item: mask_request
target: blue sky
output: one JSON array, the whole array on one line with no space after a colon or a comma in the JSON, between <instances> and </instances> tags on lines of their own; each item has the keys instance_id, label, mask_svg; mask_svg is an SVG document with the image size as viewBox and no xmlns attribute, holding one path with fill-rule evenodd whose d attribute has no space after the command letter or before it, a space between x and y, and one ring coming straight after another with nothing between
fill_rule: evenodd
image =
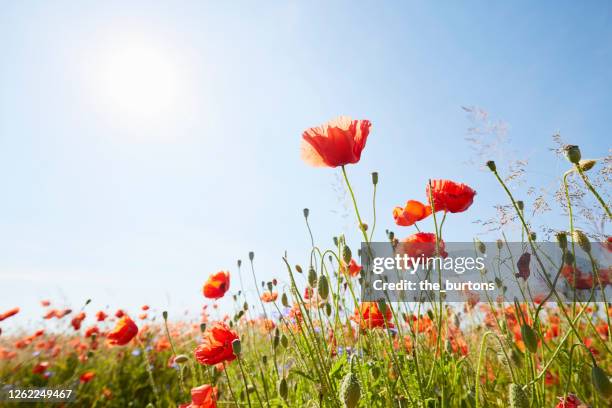
<instances>
[{"instance_id":1,"label":"blue sky","mask_svg":"<svg viewBox=\"0 0 612 408\"><path fill-rule=\"evenodd\" d=\"M204 303L199 289L210 271L235 268L236 260L255 250L258 279L286 278L281 257L286 249L293 263L306 263L309 244L301 209L309 206L316 241L322 245L331 244L331 237L345 231L355 247L359 241L337 184L337 170L308 168L298 157L301 131L341 114L370 119L374 125L360 164L348 168L366 220L370 220L370 171L380 171L378 237L384 239L384 229L392 226L391 209L411 198L423 199L427 178L449 178L470 184L479 192L471 210L448 219L445 240L470 240L482 229L472 221L495 215L492 205L504 201L499 187L484 170L466 163L472 156L464 139L471 124L461 106L480 106L509 124L508 152L529 160L528 183L553 189L567 164L550 153L551 135L559 130L566 140L581 145L585 157L601 157L608 151L612 102L612 9L607 2L461 2L288 2L19 2L0 4L0 260L0 311L16 305L24 310L22 322L41 313L37 301L43 298L75 307L92 297L91 312L106 305L134 309L144 303L177 314L188 308L195 314Z\"/></svg>"}]
</instances>

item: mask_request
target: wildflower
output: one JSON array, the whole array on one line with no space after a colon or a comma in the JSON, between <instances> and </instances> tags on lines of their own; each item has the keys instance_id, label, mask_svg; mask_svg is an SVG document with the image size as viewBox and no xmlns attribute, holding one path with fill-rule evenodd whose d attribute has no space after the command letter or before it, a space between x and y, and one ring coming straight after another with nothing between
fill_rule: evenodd
<instances>
[{"instance_id":1,"label":"wildflower","mask_svg":"<svg viewBox=\"0 0 612 408\"><path fill-rule=\"evenodd\" d=\"M428 258L434 256L436 252L436 235L433 233L419 232L404 238L401 242L400 252L402 252L413 258L422 257ZM439 239L440 256L445 257L448 255L444 250L445 246L443 241Z\"/></svg>"},{"instance_id":2,"label":"wildflower","mask_svg":"<svg viewBox=\"0 0 612 408\"><path fill-rule=\"evenodd\" d=\"M431 180L426 189L426 194L430 201L430 204L436 212L441 211L445 211L453 213L464 212L472 205L476 191L465 184L461 183L457 183L450 180ZM433 198L433 205L431 202Z\"/></svg>"},{"instance_id":3,"label":"wildflower","mask_svg":"<svg viewBox=\"0 0 612 408\"><path fill-rule=\"evenodd\" d=\"M179 408L216 408L217 394L217 387L214 387L208 384L206 384L191 389L191 395L192 401L188 404L183 404L179 405Z\"/></svg>"},{"instance_id":4,"label":"wildflower","mask_svg":"<svg viewBox=\"0 0 612 408\"><path fill-rule=\"evenodd\" d=\"M530 273L530 268L529 266L531 258L531 254L528 252L524 252L520 257L517 263L518 274L515 274L517 278L521 278L525 280L529 279Z\"/></svg>"},{"instance_id":5,"label":"wildflower","mask_svg":"<svg viewBox=\"0 0 612 408\"><path fill-rule=\"evenodd\" d=\"M85 337L88 338L94 335L99 335L100 333L100 331L98 327L96 326L90 326L85 332Z\"/></svg>"},{"instance_id":6,"label":"wildflower","mask_svg":"<svg viewBox=\"0 0 612 408\"><path fill-rule=\"evenodd\" d=\"M428 217L432 212L431 206L427 205L415 200L408 200L404 208L398 206L394 208L393 212L393 216L395 223L399 226L410 226L414 224L418 221L420 221Z\"/></svg>"},{"instance_id":7,"label":"wildflower","mask_svg":"<svg viewBox=\"0 0 612 408\"><path fill-rule=\"evenodd\" d=\"M229 288L230 284L230 276L228 271L219 271L209 276L208 280L206 282L203 287L203 293L206 298L213 299L217 299L222 298Z\"/></svg>"},{"instance_id":8,"label":"wildflower","mask_svg":"<svg viewBox=\"0 0 612 408\"><path fill-rule=\"evenodd\" d=\"M34 374L41 374L45 373L50 365L49 362L45 361L41 362L40 362L35 366L33 367L32 372Z\"/></svg>"},{"instance_id":9,"label":"wildflower","mask_svg":"<svg viewBox=\"0 0 612 408\"><path fill-rule=\"evenodd\" d=\"M41 300L41 306L43 307L47 307L51 305L49 304L51 304L49 300Z\"/></svg>"},{"instance_id":10,"label":"wildflower","mask_svg":"<svg viewBox=\"0 0 612 408\"><path fill-rule=\"evenodd\" d=\"M149 310L150 307L147 305L143 305L141 308L141 310L145 311Z\"/></svg>"},{"instance_id":11,"label":"wildflower","mask_svg":"<svg viewBox=\"0 0 612 408\"><path fill-rule=\"evenodd\" d=\"M71 321L71 325L73 326L74 330L79 330L83 321L86 317L86 314L83 312L79 312Z\"/></svg>"},{"instance_id":12,"label":"wildflower","mask_svg":"<svg viewBox=\"0 0 612 408\"><path fill-rule=\"evenodd\" d=\"M361 153L365 146L371 125L370 121L366 120L354 120L346 116L341 116L321 126L310 128L303 132L302 138L301 155L303 160L310 165L317 167L336 167L359 162Z\"/></svg>"},{"instance_id":13,"label":"wildflower","mask_svg":"<svg viewBox=\"0 0 612 408\"><path fill-rule=\"evenodd\" d=\"M275 290L274 292L268 291L263 291L265 292L261 295L261 299L262 301L267 303L276 301L278 297L278 294Z\"/></svg>"},{"instance_id":14,"label":"wildflower","mask_svg":"<svg viewBox=\"0 0 612 408\"><path fill-rule=\"evenodd\" d=\"M96 313L96 317L97 321L101 322L105 320L108 316L104 311L99 311Z\"/></svg>"},{"instance_id":15,"label":"wildflower","mask_svg":"<svg viewBox=\"0 0 612 408\"><path fill-rule=\"evenodd\" d=\"M586 406L582 404L582 403L578 397L573 394L569 394L565 397L559 397L560 402L554 407L557 408L586 408Z\"/></svg>"},{"instance_id":16,"label":"wildflower","mask_svg":"<svg viewBox=\"0 0 612 408\"><path fill-rule=\"evenodd\" d=\"M114 329L108 333L106 337L109 341L109 345L125 345L131 341L138 333L138 328L131 318L127 316L123 316L117 323Z\"/></svg>"},{"instance_id":17,"label":"wildflower","mask_svg":"<svg viewBox=\"0 0 612 408\"><path fill-rule=\"evenodd\" d=\"M10 309L4 313L0 313L0 321L2 321L19 313L20 309L21 308L17 307Z\"/></svg>"},{"instance_id":18,"label":"wildflower","mask_svg":"<svg viewBox=\"0 0 612 408\"><path fill-rule=\"evenodd\" d=\"M350 277L358 277L362 269L362 267L354 260L356 259L351 258L350 263L349 261L348 268L346 263L343 259L340 264L340 271L346 274L347 272Z\"/></svg>"},{"instance_id":19,"label":"wildflower","mask_svg":"<svg viewBox=\"0 0 612 408\"><path fill-rule=\"evenodd\" d=\"M232 342L238 338L237 332L232 331L224 322L216 322L206 330L203 336L203 343L198 346L194 352L196 360L202 364L211 365L226 361L233 361L236 357L232 348Z\"/></svg>"},{"instance_id":20,"label":"wildflower","mask_svg":"<svg viewBox=\"0 0 612 408\"><path fill-rule=\"evenodd\" d=\"M393 324L391 323L392 317L392 312L388 306L384 307L385 311L384 316L379 307L377 302L364 302L360 304L359 309L355 309L355 315L351 318L359 324L362 329L371 328L383 328L387 327L392 328Z\"/></svg>"},{"instance_id":21,"label":"wildflower","mask_svg":"<svg viewBox=\"0 0 612 408\"><path fill-rule=\"evenodd\" d=\"M122 318L125 314L125 313L122 309L118 309L115 313L115 317L120 318Z\"/></svg>"},{"instance_id":22,"label":"wildflower","mask_svg":"<svg viewBox=\"0 0 612 408\"><path fill-rule=\"evenodd\" d=\"M87 371L80 376L80 382L82 383L86 383L92 380L95 376L95 372L91 371Z\"/></svg>"},{"instance_id":23,"label":"wildflower","mask_svg":"<svg viewBox=\"0 0 612 408\"><path fill-rule=\"evenodd\" d=\"M141 320L143 320L147 319L148 315L147 313L143 313L139 314L138 318Z\"/></svg>"}]
</instances>

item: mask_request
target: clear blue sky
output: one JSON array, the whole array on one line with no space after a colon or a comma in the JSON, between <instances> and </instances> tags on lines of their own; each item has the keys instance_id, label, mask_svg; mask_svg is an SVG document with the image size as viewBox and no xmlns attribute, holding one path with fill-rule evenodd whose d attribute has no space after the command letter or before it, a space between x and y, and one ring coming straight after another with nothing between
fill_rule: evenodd
<instances>
[{"instance_id":1,"label":"clear blue sky","mask_svg":"<svg viewBox=\"0 0 612 408\"><path fill-rule=\"evenodd\" d=\"M37 301L44 298L76 307L89 297L95 300L91 312L108 304L132 310L143 303L178 313L187 308L196 313L204 302L199 289L210 271L235 268L236 260L255 250L259 279L286 278L281 256L286 249L293 263L306 263L309 244L301 209L309 206L316 240L323 245L355 224L335 189L337 170L309 168L298 158L301 131L341 114L370 119L374 125L360 164L349 168L365 217L369 221L370 171L380 171L378 238L392 225L391 208L411 198L423 199L427 178L449 178L471 184L479 193L471 210L447 220L446 240L469 240L482 229L471 221L495 215L492 205L504 199L488 173L465 163L472 155L464 139L470 124L460 106L478 105L509 124L510 148L531 161L527 169L530 184L552 187L566 164L550 153L551 135L558 130L569 141L581 145L584 157L604 156L610 146L612 98L612 5L607 2L384 2L202 2L39 2L19 1L0 4L0 310L20 305L24 318L41 315ZM356 248L359 236L350 231L351 241Z\"/></svg>"}]
</instances>

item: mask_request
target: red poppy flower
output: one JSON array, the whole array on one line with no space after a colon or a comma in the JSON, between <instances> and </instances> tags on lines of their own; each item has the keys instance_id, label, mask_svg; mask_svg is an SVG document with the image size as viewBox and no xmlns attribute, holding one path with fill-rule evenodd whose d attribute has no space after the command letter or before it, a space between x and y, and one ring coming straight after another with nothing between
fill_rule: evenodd
<instances>
[{"instance_id":1,"label":"red poppy flower","mask_svg":"<svg viewBox=\"0 0 612 408\"><path fill-rule=\"evenodd\" d=\"M94 335L99 335L100 333L100 331L98 327L96 326L90 326L85 332L84 336L87 338L88 338Z\"/></svg>"},{"instance_id":2,"label":"red poppy flower","mask_svg":"<svg viewBox=\"0 0 612 408\"><path fill-rule=\"evenodd\" d=\"M556 408L579 408L582 406L582 402L576 396L572 394L568 394L568 396L566 397L559 397L560 402L554 407Z\"/></svg>"},{"instance_id":3,"label":"red poppy flower","mask_svg":"<svg viewBox=\"0 0 612 408\"><path fill-rule=\"evenodd\" d=\"M96 314L96 320L100 322L105 320L108 316L104 311L98 311Z\"/></svg>"},{"instance_id":4,"label":"red poppy flower","mask_svg":"<svg viewBox=\"0 0 612 408\"><path fill-rule=\"evenodd\" d=\"M6 319L19 313L20 309L19 307L15 307L3 313L0 313L0 321L2 321Z\"/></svg>"},{"instance_id":5,"label":"red poppy flower","mask_svg":"<svg viewBox=\"0 0 612 408\"><path fill-rule=\"evenodd\" d=\"M409 200L404 208L400 207L396 207L393 211L393 216L395 221L398 226L411 226L416 222L422 220L431 215L432 211L431 206L427 205L415 200Z\"/></svg>"},{"instance_id":6,"label":"red poppy flower","mask_svg":"<svg viewBox=\"0 0 612 408\"><path fill-rule=\"evenodd\" d=\"M95 372L91 371L87 371L80 376L80 382L82 383L86 383L92 380L95 376Z\"/></svg>"},{"instance_id":7,"label":"red poppy flower","mask_svg":"<svg viewBox=\"0 0 612 408\"><path fill-rule=\"evenodd\" d=\"M371 125L370 121L366 120L353 120L349 117L345 116L341 116L321 126L310 128L303 132L302 149L302 159L307 163L316 167L336 167L348 164L357 163L360 159L361 153L365 146Z\"/></svg>"},{"instance_id":8,"label":"red poppy flower","mask_svg":"<svg viewBox=\"0 0 612 408\"><path fill-rule=\"evenodd\" d=\"M404 253L413 258L421 257L428 258L433 257L436 253L436 235L433 233L419 232L403 239L398 250L399 252ZM442 239L439 242L440 256L445 257L448 255L445 251L445 245Z\"/></svg>"},{"instance_id":9,"label":"red poppy flower","mask_svg":"<svg viewBox=\"0 0 612 408\"><path fill-rule=\"evenodd\" d=\"M261 296L261 300L264 302L269 303L267 302L272 302L276 301L278 297L278 293L276 292L264 291L264 292Z\"/></svg>"},{"instance_id":10,"label":"red poppy flower","mask_svg":"<svg viewBox=\"0 0 612 408\"><path fill-rule=\"evenodd\" d=\"M343 261L341 261L341 272L346 273L348 272L348 276L355 277L359 276L360 272L361 272L362 268L354 259L351 259L347 269L346 263Z\"/></svg>"},{"instance_id":11,"label":"red poppy flower","mask_svg":"<svg viewBox=\"0 0 612 408\"><path fill-rule=\"evenodd\" d=\"M49 300L42 300L41 302L41 306L46 307L50 306L50 304L51 304Z\"/></svg>"},{"instance_id":12,"label":"red poppy flower","mask_svg":"<svg viewBox=\"0 0 612 408\"><path fill-rule=\"evenodd\" d=\"M125 316L125 312L122 309L118 309L115 313L115 317L119 318L123 318L121 317Z\"/></svg>"},{"instance_id":13,"label":"red poppy flower","mask_svg":"<svg viewBox=\"0 0 612 408\"><path fill-rule=\"evenodd\" d=\"M144 311L150 310L149 309L150 307L148 305L144 305L140 308Z\"/></svg>"},{"instance_id":14,"label":"red poppy flower","mask_svg":"<svg viewBox=\"0 0 612 408\"><path fill-rule=\"evenodd\" d=\"M34 374L42 374L47 370L50 365L49 362L45 361L38 363L37 365L33 367L32 372Z\"/></svg>"},{"instance_id":15,"label":"red poppy flower","mask_svg":"<svg viewBox=\"0 0 612 408\"><path fill-rule=\"evenodd\" d=\"M138 328L134 322L127 316L123 316L117 323L114 329L108 333L106 337L109 341L109 345L125 345L131 341L138 333Z\"/></svg>"},{"instance_id":16,"label":"red poppy flower","mask_svg":"<svg viewBox=\"0 0 612 408\"><path fill-rule=\"evenodd\" d=\"M197 387L191 389L191 394L192 402L189 404L183 404L179 405L179 408L216 408L217 394L217 388L207 384Z\"/></svg>"},{"instance_id":17,"label":"red poppy flower","mask_svg":"<svg viewBox=\"0 0 612 408\"><path fill-rule=\"evenodd\" d=\"M445 211L455 213L466 211L471 205L476 194L474 190L465 184L461 183L457 183L449 180L431 180L431 196L433 199L433 204L431 204L430 193L430 184L426 188L426 194L430 203L436 212L441 211Z\"/></svg>"},{"instance_id":18,"label":"red poppy flower","mask_svg":"<svg viewBox=\"0 0 612 408\"><path fill-rule=\"evenodd\" d=\"M386 306L385 314L383 315L379 308L378 303L374 302L364 302L360 304L359 309L355 309L355 315L351 318L359 324L362 329L383 328L388 327L390 328L394 327L392 322L392 313L390 307ZM387 322L385 326L385 321Z\"/></svg>"},{"instance_id":19,"label":"red poppy flower","mask_svg":"<svg viewBox=\"0 0 612 408\"><path fill-rule=\"evenodd\" d=\"M83 321L86 317L86 314L83 312L79 312L71 321L71 325L73 326L74 330L79 330Z\"/></svg>"},{"instance_id":20,"label":"red poppy flower","mask_svg":"<svg viewBox=\"0 0 612 408\"><path fill-rule=\"evenodd\" d=\"M213 365L226 361L233 361L236 357L233 352L232 342L239 338L236 332L232 331L224 322L215 322L206 330L203 336L203 343L196 348L194 353L196 360L202 364Z\"/></svg>"},{"instance_id":21,"label":"red poppy flower","mask_svg":"<svg viewBox=\"0 0 612 408\"><path fill-rule=\"evenodd\" d=\"M228 271L219 271L209 276L208 280L206 282L203 287L203 293L206 298L213 299L218 299L224 296L230 286L230 275Z\"/></svg>"}]
</instances>

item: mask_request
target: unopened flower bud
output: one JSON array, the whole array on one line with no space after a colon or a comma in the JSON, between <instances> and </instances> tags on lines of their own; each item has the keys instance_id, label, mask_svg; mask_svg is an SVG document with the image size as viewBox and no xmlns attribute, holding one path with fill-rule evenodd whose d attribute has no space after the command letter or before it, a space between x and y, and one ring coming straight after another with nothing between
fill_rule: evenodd
<instances>
[{"instance_id":1,"label":"unopened flower bud","mask_svg":"<svg viewBox=\"0 0 612 408\"><path fill-rule=\"evenodd\" d=\"M237 263L238 268L240 268L242 263L243 262L239 259L238 258Z\"/></svg>"},{"instance_id":2,"label":"unopened flower bud","mask_svg":"<svg viewBox=\"0 0 612 408\"><path fill-rule=\"evenodd\" d=\"M311 267L309 268L308 277L308 282L310 286L311 287L315 287L317 284L317 275L315 270Z\"/></svg>"},{"instance_id":3,"label":"unopened flower bud","mask_svg":"<svg viewBox=\"0 0 612 408\"><path fill-rule=\"evenodd\" d=\"M371 177L372 175L372 181L373 185L377 185L378 181L378 172L372 172Z\"/></svg>"},{"instance_id":4,"label":"unopened flower bud","mask_svg":"<svg viewBox=\"0 0 612 408\"><path fill-rule=\"evenodd\" d=\"M503 247L503 241L500 239L499 238L496 242L497 247L500 251Z\"/></svg>"},{"instance_id":5,"label":"unopened flower bud","mask_svg":"<svg viewBox=\"0 0 612 408\"><path fill-rule=\"evenodd\" d=\"M574 164L578 164L580 162L581 158L581 152L579 146L575 145L568 145L564 147L564 148L566 156L569 161Z\"/></svg>"},{"instance_id":6,"label":"unopened flower bud","mask_svg":"<svg viewBox=\"0 0 612 408\"><path fill-rule=\"evenodd\" d=\"M238 339L236 339L232 341L232 348L234 355L239 356L241 352L241 341Z\"/></svg>"},{"instance_id":7,"label":"unopened flower bud","mask_svg":"<svg viewBox=\"0 0 612 408\"><path fill-rule=\"evenodd\" d=\"M481 254L485 254L486 252L486 246L482 241L478 241L478 250Z\"/></svg>"},{"instance_id":8,"label":"unopened flower bud","mask_svg":"<svg viewBox=\"0 0 612 408\"><path fill-rule=\"evenodd\" d=\"M284 307L289 307L288 298L286 294L287 293L283 293L281 297L281 302Z\"/></svg>"},{"instance_id":9,"label":"unopened flower bud","mask_svg":"<svg viewBox=\"0 0 612 408\"><path fill-rule=\"evenodd\" d=\"M307 219L309 215L309 210L308 208L304 208L303 211L304 218L306 218Z\"/></svg>"},{"instance_id":10,"label":"unopened flower bud","mask_svg":"<svg viewBox=\"0 0 612 408\"><path fill-rule=\"evenodd\" d=\"M573 237L574 241L577 242L581 249L585 252L590 253L591 249L591 245L589 240L588 238L582 231L578 230L574 230Z\"/></svg>"},{"instance_id":11,"label":"unopened flower bud","mask_svg":"<svg viewBox=\"0 0 612 408\"><path fill-rule=\"evenodd\" d=\"M284 334L283 334L280 339L280 341L283 347L286 348L287 348L289 343L288 344L288 339L286 335Z\"/></svg>"},{"instance_id":12,"label":"unopened flower bud","mask_svg":"<svg viewBox=\"0 0 612 408\"><path fill-rule=\"evenodd\" d=\"M251 262L252 260L253 262L254 257L254 253L252 250L251 253L250 251L248 255Z\"/></svg>"},{"instance_id":13,"label":"unopened flower bud","mask_svg":"<svg viewBox=\"0 0 612 408\"><path fill-rule=\"evenodd\" d=\"M496 170L496 165L494 161L490 160L486 162L486 166L493 172L497 171Z\"/></svg>"},{"instance_id":14,"label":"unopened flower bud","mask_svg":"<svg viewBox=\"0 0 612 408\"><path fill-rule=\"evenodd\" d=\"M556 236L559 246L562 250L565 250L567 247L567 236L565 232L561 231L557 233Z\"/></svg>"},{"instance_id":15,"label":"unopened flower bud","mask_svg":"<svg viewBox=\"0 0 612 408\"><path fill-rule=\"evenodd\" d=\"M343 254L342 252L344 262L347 264L349 264L352 258L352 252L350 248L351 247L345 246L343 249Z\"/></svg>"},{"instance_id":16,"label":"unopened flower bud","mask_svg":"<svg viewBox=\"0 0 612 408\"><path fill-rule=\"evenodd\" d=\"M280 381L278 389L279 391L279 395L285 400L287 399L288 395L288 387L287 383L286 378L282 378Z\"/></svg>"},{"instance_id":17,"label":"unopened flower bud","mask_svg":"<svg viewBox=\"0 0 612 408\"><path fill-rule=\"evenodd\" d=\"M187 362L188 361L188 357L187 356L183 354L179 354L174 358L174 362L175 362L178 364L182 364Z\"/></svg>"},{"instance_id":18,"label":"unopened flower bud","mask_svg":"<svg viewBox=\"0 0 612 408\"><path fill-rule=\"evenodd\" d=\"M516 202L517 204L517 206L521 212L522 211L524 210L524 202L521 200L520 200Z\"/></svg>"},{"instance_id":19,"label":"unopened flower bud","mask_svg":"<svg viewBox=\"0 0 612 408\"><path fill-rule=\"evenodd\" d=\"M318 283L318 288L317 288L319 296L324 300L326 300L329 295L329 286L327 278L324 274L319 278Z\"/></svg>"},{"instance_id":20,"label":"unopened flower bud","mask_svg":"<svg viewBox=\"0 0 612 408\"><path fill-rule=\"evenodd\" d=\"M295 268L298 273L303 273L302 267L301 266L296 264Z\"/></svg>"},{"instance_id":21,"label":"unopened flower bud","mask_svg":"<svg viewBox=\"0 0 612 408\"><path fill-rule=\"evenodd\" d=\"M167 311L163 311L162 314L163 319L166 320L167 320L168 316L168 312Z\"/></svg>"},{"instance_id":22,"label":"unopened flower bud","mask_svg":"<svg viewBox=\"0 0 612 408\"><path fill-rule=\"evenodd\" d=\"M531 242L532 241L536 241L537 237L537 234L536 233L532 231L532 233L531 231L529 235L530 235Z\"/></svg>"},{"instance_id":23,"label":"unopened flower bud","mask_svg":"<svg viewBox=\"0 0 612 408\"><path fill-rule=\"evenodd\" d=\"M575 258L572 252L570 251L569 251L565 253L564 258L564 263L567 265L573 265L575 261Z\"/></svg>"},{"instance_id":24,"label":"unopened flower bud","mask_svg":"<svg viewBox=\"0 0 612 408\"><path fill-rule=\"evenodd\" d=\"M366 223L361 223L360 228L360 229L364 231L364 232L368 230L368 224Z\"/></svg>"}]
</instances>

